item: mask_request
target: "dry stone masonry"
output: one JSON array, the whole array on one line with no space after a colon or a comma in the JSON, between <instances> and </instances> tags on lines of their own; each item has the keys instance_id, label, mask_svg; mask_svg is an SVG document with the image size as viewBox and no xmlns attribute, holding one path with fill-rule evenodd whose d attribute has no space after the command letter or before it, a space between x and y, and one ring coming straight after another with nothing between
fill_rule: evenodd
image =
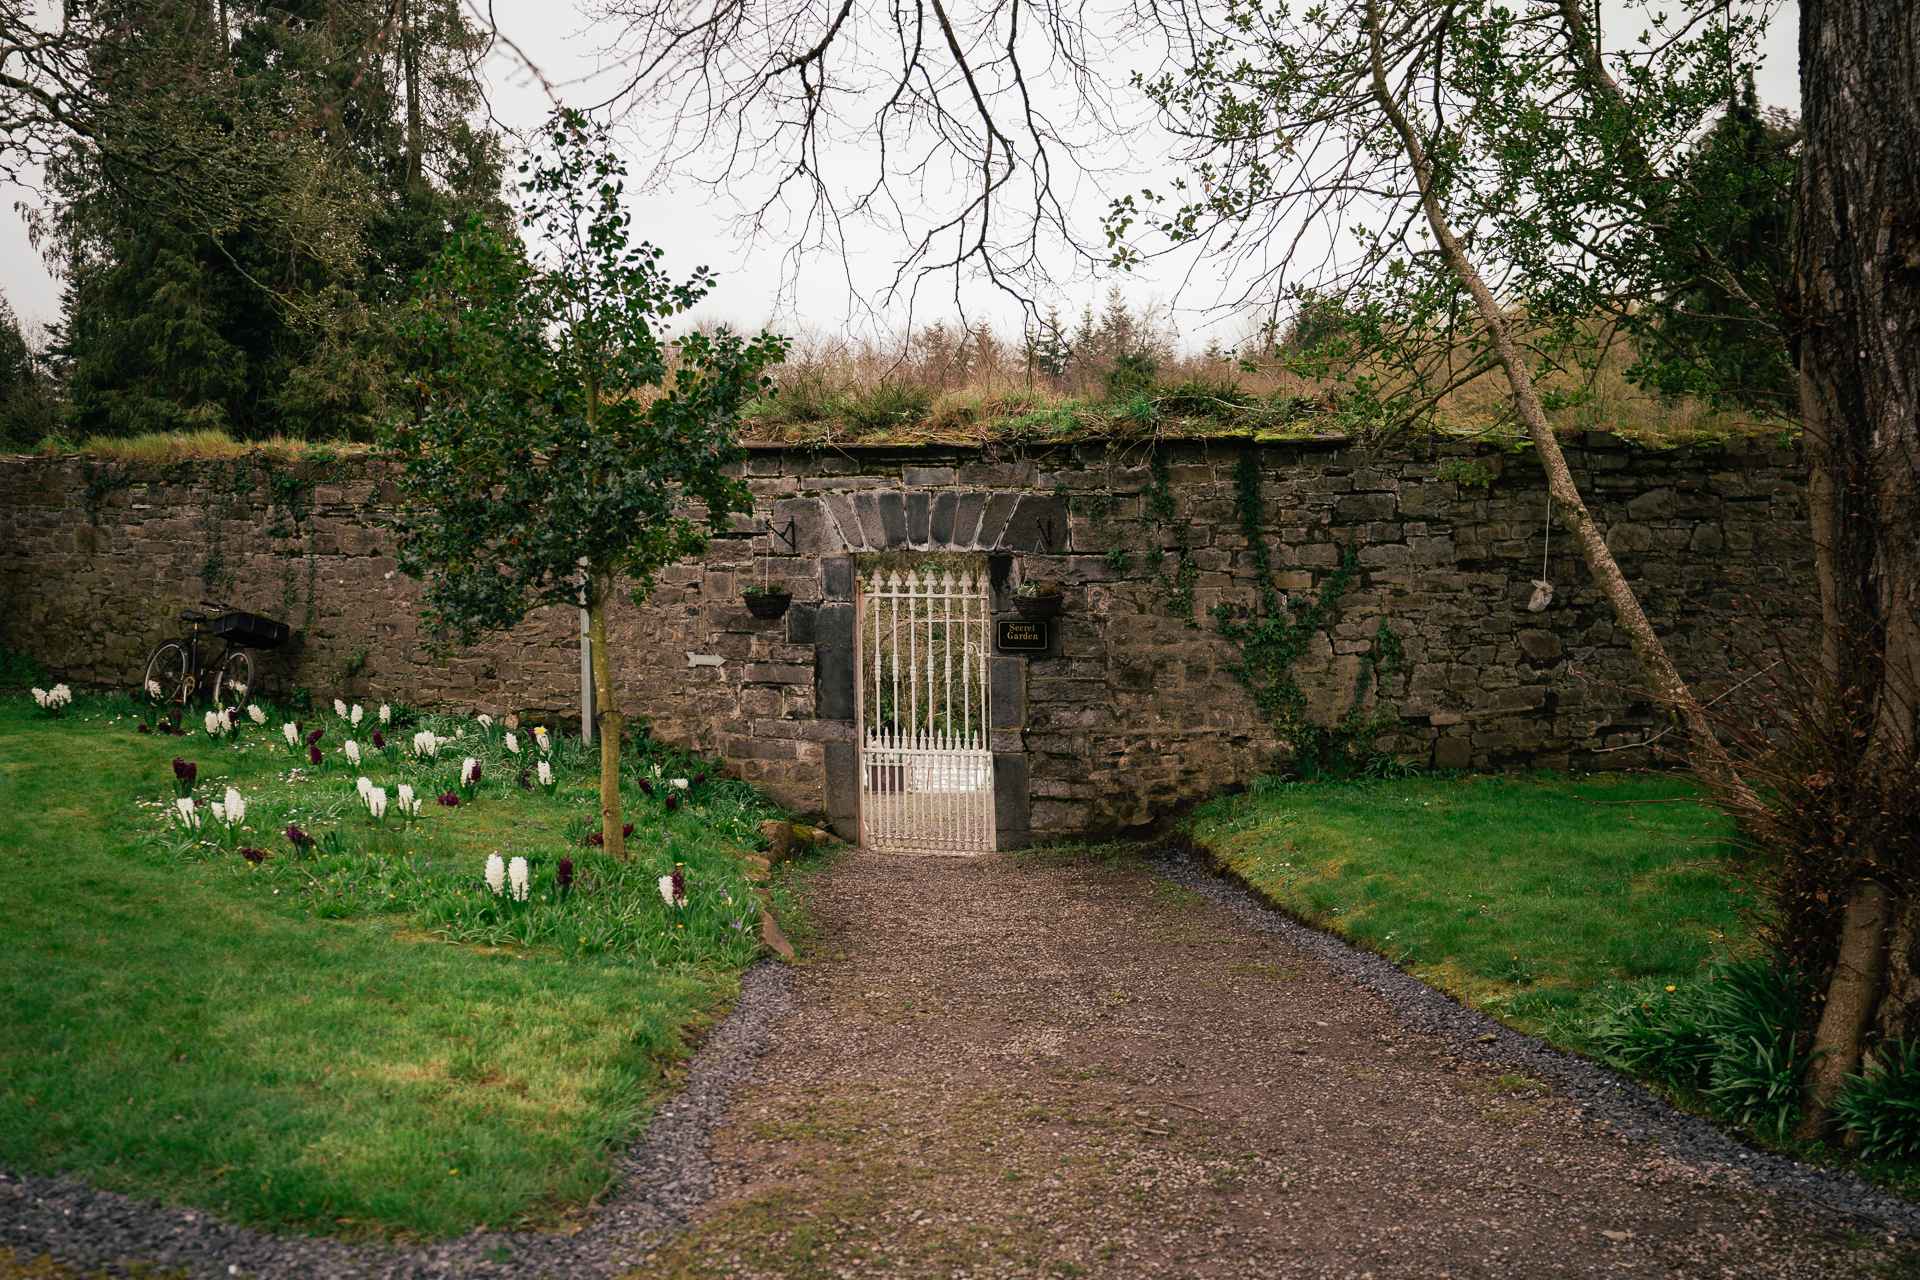
<instances>
[{"instance_id":1,"label":"dry stone masonry","mask_svg":"<svg viewBox=\"0 0 1920 1280\"><path fill-rule=\"evenodd\" d=\"M643 605L616 607L611 635L622 703L665 739L720 755L793 808L855 835L858 803L854 707L856 557L879 552L986 552L997 618L1020 582L1060 581L1067 600L1046 651L990 659L990 707L999 840L1111 836L1285 764L1283 745L1228 667L1238 652L1220 636L1215 609L1244 618L1258 600L1235 474L1249 448L1259 468L1262 530L1277 586L1296 610L1307 606L1351 542L1359 571L1293 671L1321 721L1345 711L1387 624L1406 658L1377 691L1401 716L1385 743L1402 759L1445 769L1618 768L1646 760L1636 745L1658 723L1624 639L1561 526L1547 546L1545 482L1532 456L1457 444L1367 451L1342 438L1253 444L1236 440L1072 446L1003 461L952 446L844 446L818 452L755 445L742 468L757 502L700 562L673 566ZM126 687L186 604L210 596L289 621L297 641L262 663L267 690L455 705L559 722L578 717L578 611L554 610L445 661L434 658L417 617L418 586L398 573L390 539L398 492L378 458L286 465L263 460L135 468L65 457L0 459L0 644L71 683ZM1709 691L1726 683L1725 625L1714 612L1749 580L1805 597L1813 592L1799 455L1751 441L1647 453L1592 435L1568 454L1578 482L1683 672ZM738 595L765 577L786 583L795 601L783 619L754 619ZM1543 613L1526 609L1545 552L1556 596Z\"/></svg>"}]
</instances>

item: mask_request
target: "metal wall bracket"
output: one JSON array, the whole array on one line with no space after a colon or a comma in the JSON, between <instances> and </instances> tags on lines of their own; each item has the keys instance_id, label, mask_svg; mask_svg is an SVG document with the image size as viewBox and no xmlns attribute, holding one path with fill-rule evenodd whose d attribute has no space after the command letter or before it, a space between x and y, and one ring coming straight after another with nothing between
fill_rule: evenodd
<instances>
[{"instance_id":1,"label":"metal wall bracket","mask_svg":"<svg viewBox=\"0 0 1920 1280\"><path fill-rule=\"evenodd\" d=\"M785 543L790 554L797 551L797 540L795 534L796 520L789 520L784 530L769 519L768 530L771 536L779 539Z\"/></svg>"}]
</instances>

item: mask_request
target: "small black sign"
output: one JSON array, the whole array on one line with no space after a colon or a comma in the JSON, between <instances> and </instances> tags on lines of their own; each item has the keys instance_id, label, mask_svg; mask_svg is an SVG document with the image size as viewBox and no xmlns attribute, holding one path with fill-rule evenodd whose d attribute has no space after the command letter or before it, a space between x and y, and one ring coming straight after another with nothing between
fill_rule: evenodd
<instances>
[{"instance_id":1,"label":"small black sign","mask_svg":"<svg viewBox=\"0 0 1920 1280\"><path fill-rule=\"evenodd\" d=\"M1005 620L995 622L995 643L998 650L1012 652L1045 651L1049 646L1049 623L1045 621Z\"/></svg>"}]
</instances>

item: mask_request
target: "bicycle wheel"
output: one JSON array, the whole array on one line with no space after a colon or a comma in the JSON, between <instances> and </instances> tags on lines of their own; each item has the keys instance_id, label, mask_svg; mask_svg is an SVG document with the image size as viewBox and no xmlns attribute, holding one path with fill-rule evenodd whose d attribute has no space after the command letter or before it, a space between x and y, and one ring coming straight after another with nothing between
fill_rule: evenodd
<instances>
[{"instance_id":1,"label":"bicycle wheel","mask_svg":"<svg viewBox=\"0 0 1920 1280\"><path fill-rule=\"evenodd\" d=\"M254 681L254 663L249 653L237 649L228 651L217 664L212 689L213 703L220 708L241 707L248 701Z\"/></svg>"},{"instance_id":2,"label":"bicycle wheel","mask_svg":"<svg viewBox=\"0 0 1920 1280\"><path fill-rule=\"evenodd\" d=\"M160 705L183 705L192 699L193 684L188 672L187 656L184 647L179 642L169 641L161 644L152 651L145 665L142 678L142 691Z\"/></svg>"}]
</instances>

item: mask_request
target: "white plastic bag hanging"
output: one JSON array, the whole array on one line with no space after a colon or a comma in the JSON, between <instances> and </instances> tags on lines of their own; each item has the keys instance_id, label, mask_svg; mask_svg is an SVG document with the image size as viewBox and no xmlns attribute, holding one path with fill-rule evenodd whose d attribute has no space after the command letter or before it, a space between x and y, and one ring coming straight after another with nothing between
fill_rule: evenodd
<instances>
[{"instance_id":1,"label":"white plastic bag hanging","mask_svg":"<svg viewBox=\"0 0 1920 1280\"><path fill-rule=\"evenodd\" d=\"M1554 589L1547 577L1552 515L1552 497L1549 493L1547 508L1547 516L1543 554L1542 577L1531 581L1534 588L1532 596L1527 606L1528 612L1539 613L1545 611L1553 601Z\"/></svg>"}]
</instances>

